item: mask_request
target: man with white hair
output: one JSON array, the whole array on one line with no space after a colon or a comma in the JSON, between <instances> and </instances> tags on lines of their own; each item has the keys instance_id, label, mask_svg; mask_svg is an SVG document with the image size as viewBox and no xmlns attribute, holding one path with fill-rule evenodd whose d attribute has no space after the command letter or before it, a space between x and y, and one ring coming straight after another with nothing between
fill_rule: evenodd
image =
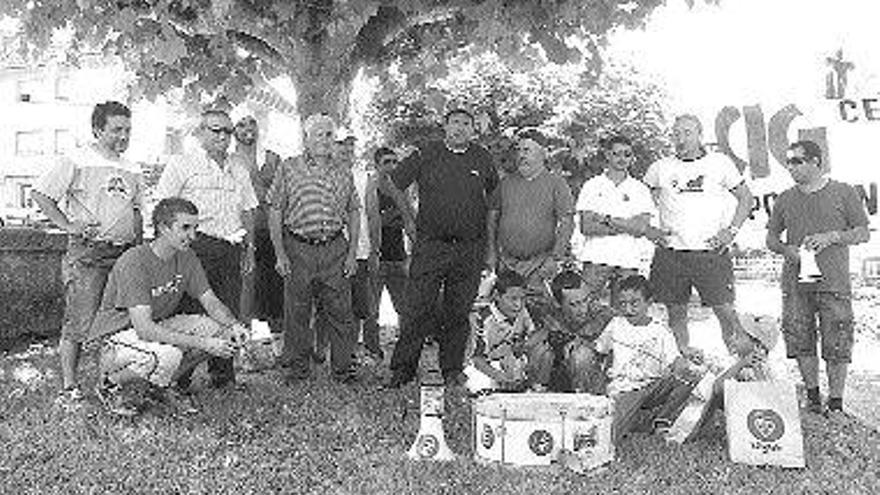
<instances>
[{"instance_id":1,"label":"man with white hair","mask_svg":"<svg viewBox=\"0 0 880 495\"><path fill-rule=\"evenodd\" d=\"M279 365L289 368L287 380L290 384L309 378L315 334L310 322L316 304L320 307L328 323L333 378L343 383L351 383L357 380L352 357L357 336L353 323L349 277L355 273L360 223L359 201L350 170L334 163L335 123L328 115L316 114L306 119L304 126L304 154L285 161L268 192L266 200L269 207L269 229L276 257L276 269L284 278L284 343Z\"/></svg>"},{"instance_id":2,"label":"man with white hair","mask_svg":"<svg viewBox=\"0 0 880 495\"><path fill-rule=\"evenodd\" d=\"M254 264L253 210L259 205L248 173L238 156L227 154L234 129L229 115L224 110L210 109L203 112L195 134L200 144L200 151L172 158L163 170L154 194L156 198L181 197L195 203L201 215L196 238L191 245L205 269L210 286L223 304L237 315L239 307L243 272L250 272ZM232 359L212 357L208 364L212 385L218 388L236 383ZM185 313L202 313L201 304L189 297L185 302ZM184 375L177 381L182 390L188 388L190 375Z\"/></svg>"},{"instance_id":3,"label":"man with white hair","mask_svg":"<svg viewBox=\"0 0 880 495\"><path fill-rule=\"evenodd\" d=\"M563 177L549 172L546 166L546 148L533 137L525 137L517 143L517 170L503 179L490 198L488 230L488 264L490 268L517 272L526 279L530 291L546 292L544 282L556 275L558 262L566 256L573 229L574 204L571 192Z\"/></svg>"}]
</instances>

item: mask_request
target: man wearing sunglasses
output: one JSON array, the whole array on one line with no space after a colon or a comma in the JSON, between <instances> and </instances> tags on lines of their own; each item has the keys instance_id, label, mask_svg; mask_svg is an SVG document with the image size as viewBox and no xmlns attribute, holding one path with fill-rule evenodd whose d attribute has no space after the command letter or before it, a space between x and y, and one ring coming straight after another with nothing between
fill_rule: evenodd
<instances>
[{"instance_id":1,"label":"man wearing sunglasses","mask_svg":"<svg viewBox=\"0 0 880 495\"><path fill-rule=\"evenodd\" d=\"M766 241L768 248L784 257L783 273L780 280L783 294L782 328L788 357L796 359L806 389L808 408L811 412L823 413L819 389L819 364L817 354L817 341L821 339L821 354L826 363L828 386L827 414L832 417L842 412L847 366L850 361L853 342L853 325L852 292L849 274L849 246L869 241L868 217L858 194L852 186L828 178L823 167L821 147L811 141L798 141L789 147L786 168L796 184L777 198L770 216ZM814 256L822 276L804 282L799 275L803 256ZM780 237L784 231L786 236L785 241Z\"/></svg>"},{"instance_id":2,"label":"man wearing sunglasses","mask_svg":"<svg viewBox=\"0 0 880 495\"><path fill-rule=\"evenodd\" d=\"M154 194L157 199L179 197L189 200L197 206L200 216L197 234L190 246L196 253L207 274L209 284L221 302L238 316L242 284L242 273L252 271L254 264L254 234L253 211L259 204L248 172L238 155L229 155L228 150L234 129L231 119L225 111L213 108L204 111L194 134L200 145L199 150L171 158L161 175ZM236 384L232 358L212 357L208 363L212 386L219 388ZM196 299L186 297L183 303L185 312L194 313L204 312ZM182 391L187 389L191 379L191 372L179 378L177 384Z\"/></svg>"},{"instance_id":3,"label":"man wearing sunglasses","mask_svg":"<svg viewBox=\"0 0 880 495\"><path fill-rule=\"evenodd\" d=\"M684 114L675 119L672 131L675 156L661 158L649 167L643 179L651 190L659 211L660 228L669 231L669 235L655 237L656 248L651 266L651 281L655 289L656 300L666 305L669 325L683 355L697 357L689 342L688 321L688 305L693 288L697 289L703 305L711 307L719 322L726 347L732 354L750 353L751 346L745 334L734 306L735 295L732 260L728 248L750 213L753 201L752 194L734 163L724 154L707 151L702 143L702 126L696 115ZM737 202L735 210L731 215L730 206L732 198Z\"/></svg>"},{"instance_id":4,"label":"man wearing sunglasses","mask_svg":"<svg viewBox=\"0 0 880 495\"><path fill-rule=\"evenodd\" d=\"M602 292L609 290L611 306L616 307L618 291L618 282L629 276L647 271L654 248L646 236L658 233L658 229L652 229L650 223L656 212L648 187L638 180L630 176L629 170L636 160L631 141L623 135L614 135L602 143L607 165L603 173L588 180L581 188L576 205L579 222L579 231L585 237L574 253L583 264L583 275L589 287Z\"/></svg>"}]
</instances>

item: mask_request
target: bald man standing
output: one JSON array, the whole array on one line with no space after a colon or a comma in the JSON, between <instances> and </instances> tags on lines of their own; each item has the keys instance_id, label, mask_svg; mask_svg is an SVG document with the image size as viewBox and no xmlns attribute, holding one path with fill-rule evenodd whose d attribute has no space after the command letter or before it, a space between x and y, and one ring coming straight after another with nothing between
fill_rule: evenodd
<instances>
[{"instance_id":1,"label":"bald man standing","mask_svg":"<svg viewBox=\"0 0 880 495\"><path fill-rule=\"evenodd\" d=\"M544 292L544 281L551 279L556 273L558 262L566 255L573 230L574 203L570 189L562 176L549 172L546 166L546 148L534 138L523 138L517 144L517 170L503 179L490 198L488 229L489 245L487 264L493 269L514 271L525 277L531 290Z\"/></svg>"}]
</instances>

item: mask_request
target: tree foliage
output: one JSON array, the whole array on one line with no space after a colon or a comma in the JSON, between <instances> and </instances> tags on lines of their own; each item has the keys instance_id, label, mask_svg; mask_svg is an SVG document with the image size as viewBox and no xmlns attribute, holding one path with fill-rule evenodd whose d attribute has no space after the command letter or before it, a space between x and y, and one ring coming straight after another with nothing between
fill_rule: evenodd
<instances>
[{"instance_id":1,"label":"tree foliage","mask_svg":"<svg viewBox=\"0 0 880 495\"><path fill-rule=\"evenodd\" d=\"M57 30L69 32L68 52L72 61L83 51L100 51L120 57L136 75L136 93L151 97L173 88L183 88L187 101L200 102L222 95L234 102L242 99L252 87L275 75L289 74L298 90L300 112L320 110L344 113L350 82L362 67L382 74L393 63L415 84L446 75L448 57L465 50L477 53L492 51L516 61L526 50L540 47L552 63L586 61L596 75L602 69L598 50L609 30L617 26L637 28L662 0L78 0L2 0L0 13L20 19L23 35L22 50L34 55L49 47ZM568 41L572 36L587 41L580 47L574 47Z\"/></svg>"},{"instance_id":2,"label":"tree foliage","mask_svg":"<svg viewBox=\"0 0 880 495\"><path fill-rule=\"evenodd\" d=\"M370 141L396 146L415 145L440 135L439 123L448 108L465 104L476 116L481 132L481 141L492 151L501 168L510 164L512 139L517 134L536 131L546 138L553 153L551 161L572 174L575 183L602 170L604 158L600 151L602 141L615 134L622 134L633 140L637 158L633 173L639 176L649 164L663 153L667 145L665 133L667 127L665 107L668 99L662 88L630 66L610 59L601 75L595 76L588 65L571 65L559 66L545 63L542 54L533 52L530 63L506 60L494 54L485 54L454 61L448 74L421 87L410 87L406 78L399 75L377 80L376 92L363 117L362 128Z\"/></svg>"}]
</instances>

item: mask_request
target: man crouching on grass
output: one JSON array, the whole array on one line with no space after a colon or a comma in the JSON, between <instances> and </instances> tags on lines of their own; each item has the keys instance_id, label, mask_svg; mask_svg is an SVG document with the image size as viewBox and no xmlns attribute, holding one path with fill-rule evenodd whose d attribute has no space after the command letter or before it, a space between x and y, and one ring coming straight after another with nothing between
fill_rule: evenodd
<instances>
[{"instance_id":1,"label":"man crouching on grass","mask_svg":"<svg viewBox=\"0 0 880 495\"><path fill-rule=\"evenodd\" d=\"M176 378L211 355L226 358L234 357L237 345L247 337L247 329L235 320L230 310L221 303L209 286L202 266L195 254L189 247L195 236L198 223L198 209L189 200L171 197L161 200L154 209L152 219L156 235L154 240L126 251L118 260L110 273L100 308L91 330L90 340L105 339L100 360L100 379L96 392L103 405L112 413L127 416L135 415L139 408L121 392L121 387L127 383L145 380L149 383L150 395L181 413L193 413L197 411L188 395L169 387ZM208 316L175 314L184 292L199 300Z\"/></svg>"}]
</instances>

